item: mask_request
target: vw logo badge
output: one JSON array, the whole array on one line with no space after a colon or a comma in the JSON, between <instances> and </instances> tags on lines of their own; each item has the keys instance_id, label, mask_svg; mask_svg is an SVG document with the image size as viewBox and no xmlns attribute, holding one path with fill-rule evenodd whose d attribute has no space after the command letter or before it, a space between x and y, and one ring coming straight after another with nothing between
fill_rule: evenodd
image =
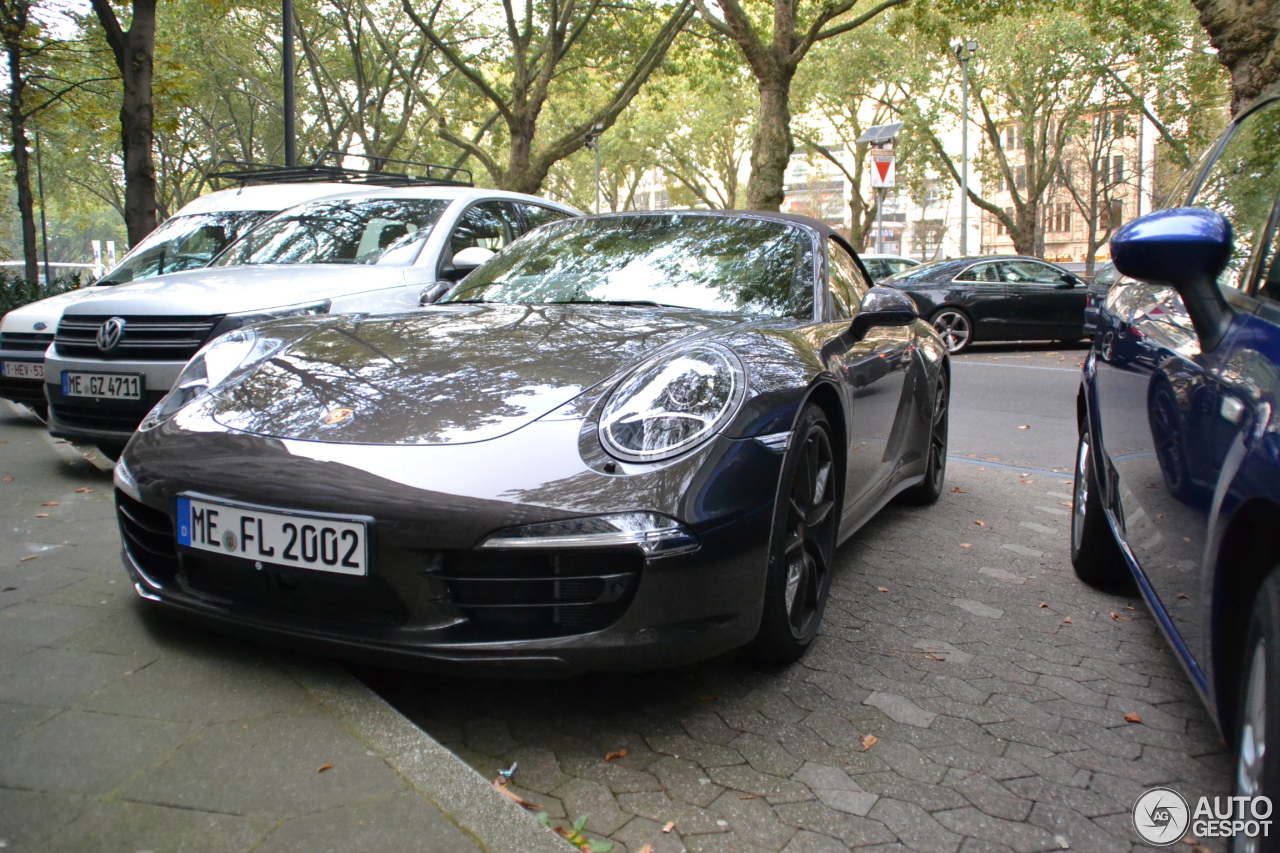
<instances>
[{"instance_id":1,"label":"vw logo badge","mask_svg":"<svg viewBox=\"0 0 1280 853\"><path fill-rule=\"evenodd\" d=\"M114 350L121 340L124 326L126 322L124 318L114 317L106 321L99 329L96 336L96 343L99 350L105 353Z\"/></svg>"}]
</instances>

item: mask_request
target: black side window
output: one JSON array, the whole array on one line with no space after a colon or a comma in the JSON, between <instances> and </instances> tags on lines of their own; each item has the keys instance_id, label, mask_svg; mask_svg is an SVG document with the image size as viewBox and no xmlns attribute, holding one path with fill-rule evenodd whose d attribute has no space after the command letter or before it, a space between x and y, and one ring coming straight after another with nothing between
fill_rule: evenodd
<instances>
[{"instance_id":1,"label":"black side window","mask_svg":"<svg viewBox=\"0 0 1280 853\"><path fill-rule=\"evenodd\" d=\"M527 204L521 204L520 207L530 230L549 223L569 218L569 214L550 208L539 205Z\"/></svg>"},{"instance_id":2,"label":"black side window","mask_svg":"<svg viewBox=\"0 0 1280 853\"><path fill-rule=\"evenodd\" d=\"M495 201L477 204L468 210L456 226L451 239L451 253L456 254L463 249L475 246L497 251L503 248L521 233L514 209L508 203Z\"/></svg>"},{"instance_id":3,"label":"black side window","mask_svg":"<svg viewBox=\"0 0 1280 853\"><path fill-rule=\"evenodd\" d=\"M1258 295L1275 302L1280 302L1280 202L1277 202L1277 210L1273 213L1270 239L1264 244L1259 256L1259 273Z\"/></svg>"},{"instance_id":4,"label":"black side window","mask_svg":"<svg viewBox=\"0 0 1280 853\"><path fill-rule=\"evenodd\" d=\"M1251 259L1263 234L1280 185L1280 101L1274 101L1246 116L1222 149L1197 192L1193 204L1220 212L1231 224L1235 241L1232 256L1218 281L1221 287L1245 288Z\"/></svg>"},{"instance_id":5,"label":"black side window","mask_svg":"<svg viewBox=\"0 0 1280 853\"><path fill-rule=\"evenodd\" d=\"M829 286L837 317L841 319L850 319L857 314L863 298L870 287L853 259L846 250L833 240L828 239L828 266Z\"/></svg>"},{"instance_id":6,"label":"black side window","mask_svg":"<svg viewBox=\"0 0 1280 853\"><path fill-rule=\"evenodd\" d=\"M963 281L986 282L998 282L1000 280L995 263L977 265L969 269L956 278L956 280Z\"/></svg>"}]
</instances>

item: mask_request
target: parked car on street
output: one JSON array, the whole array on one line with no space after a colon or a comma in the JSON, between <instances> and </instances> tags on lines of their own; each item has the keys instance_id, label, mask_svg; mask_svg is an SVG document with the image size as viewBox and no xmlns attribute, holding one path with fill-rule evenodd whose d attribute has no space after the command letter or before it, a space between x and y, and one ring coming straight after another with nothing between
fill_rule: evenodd
<instances>
[{"instance_id":1,"label":"parked car on street","mask_svg":"<svg viewBox=\"0 0 1280 853\"><path fill-rule=\"evenodd\" d=\"M364 190L341 198L314 201L277 214L231 245L207 268L164 275L97 293L66 308L45 358L45 392L49 402L49 430L55 436L94 443L109 456L115 457L146 414L169 390L184 366L207 342L227 332L271 319L333 313L408 310L437 297L500 248L534 226L579 214L574 208L531 196L462 186L424 186Z\"/></svg>"},{"instance_id":2,"label":"parked car on street","mask_svg":"<svg viewBox=\"0 0 1280 853\"><path fill-rule=\"evenodd\" d=\"M1274 87L1235 120L1200 167L1189 172L1172 203L1184 205L1156 212L1124 225L1112 239L1112 258L1119 275L1096 313L1095 343L1085 363L1078 405L1079 435L1071 532L1072 559L1078 576L1090 583L1111 588L1132 578L1236 755L1236 795L1280 797L1280 88ZM1232 850L1276 850L1276 832L1265 838L1237 838Z\"/></svg>"},{"instance_id":3,"label":"parked car on street","mask_svg":"<svg viewBox=\"0 0 1280 853\"><path fill-rule=\"evenodd\" d=\"M287 207L326 196L352 191L352 185L332 182L309 182L219 190L199 197L184 206L126 254L119 263L91 286L72 290L19 307L0 318L0 398L24 404L45 418L44 358L65 307L103 293L102 288L172 272L203 267L228 244L271 215Z\"/></svg>"},{"instance_id":4,"label":"parked car on street","mask_svg":"<svg viewBox=\"0 0 1280 853\"><path fill-rule=\"evenodd\" d=\"M945 347L905 294L872 285L845 240L818 220L760 212L623 213L554 223L528 235L476 270L438 304L398 315L291 318L225 334L201 350L127 446L114 475L126 567L140 597L159 606L236 630L346 655L434 667L495 667L543 674L678 666L749 644L758 659L775 663L798 659L817 634L830 588L835 548L896 495L925 504L939 498L945 474L950 372Z\"/></svg>"},{"instance_id":5,"label":"parked car on street","mask_svg":"<svg viewBox=\"0 0 1280 853\"><path fill-rule=\"evenodd\" d=\"M920 265L920 261L894 255L864 253L860 255L860 259L874 283L879 283L888 277L913 267Z\"/></svg>"},{"instance_id":6,"label":"parked car on street","mask_svg":"<svg viewBox=\"0 0 1280 853\"><path fill-rule=\"evenodd\" d=\"M1085 336L1084 317L1086 290L1082 278L1040 259L1018 256L982 256L935 262L912 267L885 279L882 283L904 291L916 301L922 316L929 318L953 354L962 352L975 342L991 341L1044 340L1078 341Z\"/></svg>"}]
</instances>

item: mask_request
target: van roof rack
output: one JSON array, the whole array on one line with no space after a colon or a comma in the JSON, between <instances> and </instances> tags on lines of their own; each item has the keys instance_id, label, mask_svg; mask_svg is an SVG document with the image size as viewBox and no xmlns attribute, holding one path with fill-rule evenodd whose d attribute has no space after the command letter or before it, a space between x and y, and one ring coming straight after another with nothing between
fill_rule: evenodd
<instances>
[{"instance_id":1,"label":"van roof rack","mask_svg":"<svg viewBox=\"0 0 1280 853\"><path fill-rule=\"evenodd\" d=\"M364 155L349 155L336 151L324 151L311 165L291 167L222 159L204 178L209 181L221 181L242 185L327 182L350 183L392 187L423 186L473 186L472 172L468 169L387 158L377 158ZM350 169L342 165L346 156L357 156L379 166L377 170ZM402 171L383 171L388 164L403 167Z\"/></svg>"}]
</instances>

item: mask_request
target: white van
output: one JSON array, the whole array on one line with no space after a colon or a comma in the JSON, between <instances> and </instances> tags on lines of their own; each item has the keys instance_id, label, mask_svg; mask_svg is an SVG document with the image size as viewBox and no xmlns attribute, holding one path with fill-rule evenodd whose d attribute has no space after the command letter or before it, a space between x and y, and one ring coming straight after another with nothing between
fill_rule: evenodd
<instances>
[{"instance_id":1,"label":"white van","mask_svg":"<svg viewBox=\"0 0 1280 853\"><path fill-rule=\"evenodd\" d=\"M44 417L46 409L43 362L45 351L53 340L57 325L65 307L103 292L103 288L150 277L205 266L229 244L278 211L311 200L360 190L349 183L314 182L293 184L255 185L217 191L198 197L180 209L129 251L113 269L91 285L43 299L8 312L0 320L0 397L27 405Z\"/></svg>"}]
</instances>

